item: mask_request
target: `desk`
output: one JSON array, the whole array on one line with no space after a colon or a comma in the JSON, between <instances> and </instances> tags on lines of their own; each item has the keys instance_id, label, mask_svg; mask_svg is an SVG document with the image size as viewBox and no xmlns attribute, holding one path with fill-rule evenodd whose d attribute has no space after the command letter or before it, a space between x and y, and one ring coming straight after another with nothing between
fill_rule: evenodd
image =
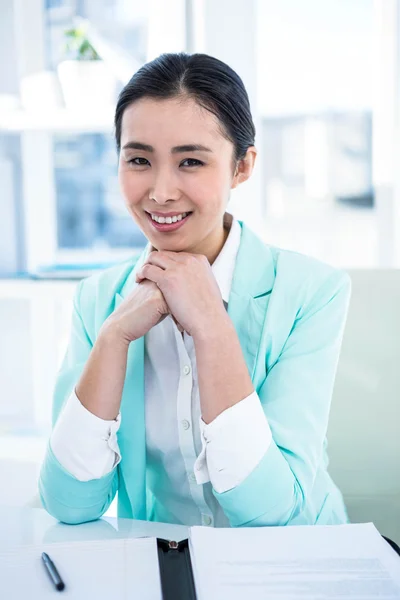
<instances>
[{"instance_id":1,"label":"desk","mask_svg":"<svg viewBox=\"0 0 400 600\"><path fill-rule=\"evenodd\" d=\"M0 549L32 544L47 544L63 542L131 538L150 536L179 541L188 537L188 530L187 526L110 517L104 517L99 520L79 525L72 525L62 524L48 514L44 509L26 508L20 508L0 506ZM392 541L391 546L400 554L398 547Z\"/></svg>"},{"instance_id":2,"label":"desk","mask_svg":"<svg viewBox=\"0 0 400 600\"><path fill-rule=\"evenodd\" d=\"M66 525L59 522L42 509L26 508L19 508L0 506L0 548L9 548L24 545L89 540L97 540L141 537L145 536L160 537L177 541L187 538L188 530L186 526L108 517L80 525Z\"/></svg>"}]
</instances>

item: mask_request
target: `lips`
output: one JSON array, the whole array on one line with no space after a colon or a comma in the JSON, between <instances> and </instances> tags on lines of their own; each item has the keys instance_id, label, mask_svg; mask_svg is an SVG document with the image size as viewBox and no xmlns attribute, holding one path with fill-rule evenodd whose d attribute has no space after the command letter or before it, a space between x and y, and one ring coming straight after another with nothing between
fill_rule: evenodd
<instances>
[{"instance_id":1,"label":"lips","mask_svg":"<svg viewBox=\"0 0 400 600\"><path fill-rule=\"evenodd\" d=\"M182 220L171 223L159 223L151 218L151 214L146 211L147 217L154 229L160 232L172 232L177 230L184 226L193 213L192 212L188 212L186 217L182 218ZM176 216L183 213L175 213ZM172 216L175 214L173 213L168 216ZM166 216L168 215L158 215L161 216Z\"/></svg>"}]
</instances>

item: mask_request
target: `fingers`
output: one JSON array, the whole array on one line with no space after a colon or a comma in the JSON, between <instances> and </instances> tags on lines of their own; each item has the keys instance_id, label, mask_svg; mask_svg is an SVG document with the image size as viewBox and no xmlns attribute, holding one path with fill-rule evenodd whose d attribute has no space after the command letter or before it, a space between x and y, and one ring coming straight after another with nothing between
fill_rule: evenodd
<instances>
[{"instance_id":1,"label":"fingers","mask_svg":"<svg viewBox=\"0 0 400 600\"><path fill-rule=\"evenodd\" d=\"M137 271L136 276L136 282L139 283L145 279L152 281L158 285L161 283L165 272L162 268L148 263L146 263Z\"/></svg>"},{"instance_id":2,"label":"fingers","mask_svg":"<svg viewBox=\"0 0 400 600\"><path fill-rule=\"evenodd\" d=\"M178 264L190 266L197 265L197 261L203 261L209 265L207 258L203 255L197 255L183 252L157 251L151 251L144 264L136 276L136 281L139 282L146 278L143 275L143 268L147 265L152 265L164 270L176 268Z\"/></svg>"},{"instance_id":3,"label":"fingers","mask_svg":"<svg viewBox=\"0 0 400 600\"><path fill-rule=\"evenodd\" d=\"M159 267L165 270L172 267L176 266L178 261L173 258L178 253L168 252L151 252L148 256L144 264L151 264Z\"/></svg>"},{"instance_id":4,"label":"fingers","mask_svg":"<svg viewBox=\"0 0 400 600\"><path fill-rule=\"evenodd\" d=\"M161 268L152 264L146 263L140 268L136 274L136 282L139 283L144 280L148 280L154 282L158 286L162 279L165 275L165 271ZM184 333L184 329L171 312L169 312L171 315L180 333ZM164 319L167 315L166 313L160 320L160 321Z\"/></svg>"},{"instance_id":5,"label":"fingers","mask_svg":"<svg viewBox=\"0 0 400 600\"><path fill-rule=\"evenodd\" d=\"M149 277L143 275L143 270L146 265L152 265L160 269L165 271L169 267L176 266L176 262L169 256L167 256L160 252L156 251L152 251L148 256L146 260L142 266L138 271L136 275L136 281L137 283L141 281L146 278L153 280ZM171 252L171 255L176 254Z\"/></svg>"}]
</instances>

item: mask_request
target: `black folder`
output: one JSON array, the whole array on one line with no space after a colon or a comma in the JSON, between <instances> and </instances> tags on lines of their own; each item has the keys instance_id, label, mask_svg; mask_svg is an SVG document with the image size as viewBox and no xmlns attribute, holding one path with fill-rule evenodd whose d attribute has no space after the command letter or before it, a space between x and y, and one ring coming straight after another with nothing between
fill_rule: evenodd
<instances>
[{"instance_id":1,"label":"black folder","mask_svg":"<svg viewBox=\"0 0 400 600\"><path fill-rule=\"evenodd\" d=\"M166 540L161 538L157 538L158 557L160 572L163 600L196 600L196 596L188 539L183 540L179 542Z\"/></svg>"},{"instance_id":2,"label":"black folder","mask_svg":"<svg viewBox=\"0 0 400 600\"><path fill-rule=\"evenodd\" d=\"M400 557L400 549L399 545L397 545L394 541L389 538L385 536L382 536L389 544L395 551Z\"/></svg>"},{"instance_id":3,"label":"black folder","mask_svg":"<svg viewBox=\"0 0 400 600\"><path fill-rule=\"evenodd\" d=\"M157 545L163 600L196 600L196 593L188 541L188 538L179 542L157 538ZM400 547L393 541L385 536L382 536L393 549L400 556Z\"/></svg>"}]
</instances>

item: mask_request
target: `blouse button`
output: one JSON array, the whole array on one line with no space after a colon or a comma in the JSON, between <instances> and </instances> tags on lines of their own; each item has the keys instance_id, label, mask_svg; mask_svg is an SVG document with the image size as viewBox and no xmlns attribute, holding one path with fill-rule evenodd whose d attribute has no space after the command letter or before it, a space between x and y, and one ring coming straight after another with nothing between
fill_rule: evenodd
<instances>
[{"instance_id":1,"label":"blouse button","mask_svg":"<svg viewBox=\"0 0 400 600\"><path fill-rule=\"evenodd\" d=\"M190 428L190 422L187 420L182 420L181 424L182 424L183 429L187 430L188 429Z\"/></svg>"},{"instance_id":2,"label":"blouse button","mask_svg":"<svg viewBox=\"0 0 400 600\"><path fill-rule=\"evenodd\" d=\"M183 371L184 375L188 375L189 374L191 370L190 366L186 365L185 365L183 369Z\"/></svg>"}]
</instances>

